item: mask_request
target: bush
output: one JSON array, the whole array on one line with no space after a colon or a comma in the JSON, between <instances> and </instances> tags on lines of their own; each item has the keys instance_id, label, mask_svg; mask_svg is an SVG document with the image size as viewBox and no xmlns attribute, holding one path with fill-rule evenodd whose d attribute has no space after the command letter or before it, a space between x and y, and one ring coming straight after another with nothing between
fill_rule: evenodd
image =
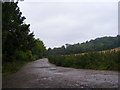
<instances>
[{"instance_id":1,"label":"bush","mask_svg":"<svg viewBox=\"0 0 120 90\"><path fill-rule=\"evenodd\" d=\"M19 50L16 51L14 57L15 55L15 60L31 60L32 58L32 52L29 50L25 52L23 51L17 51Z\"/></svg>"}]
</instances>

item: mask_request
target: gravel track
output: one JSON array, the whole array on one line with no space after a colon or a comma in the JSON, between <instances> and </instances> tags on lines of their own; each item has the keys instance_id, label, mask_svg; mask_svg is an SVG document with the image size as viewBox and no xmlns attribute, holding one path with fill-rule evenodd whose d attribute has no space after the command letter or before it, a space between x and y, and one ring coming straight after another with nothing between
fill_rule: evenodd
<instances>
[{"instance_id":1,"label":"gravel track","mask_svg":"<svg viewBox=\"0 0 120 90\"><path fill-rule=\"evenodd\" d=\"M69 68L59 67L49 63L47 58L43 58L45 59L36 60L38 61L31 62L27 64L17 72L11 75L4 77L3 78L3 83L2 81L3 87L4 88L118 88L118 72L112 71L95 70L77 69Z\"/></svg>"}]
</instances>

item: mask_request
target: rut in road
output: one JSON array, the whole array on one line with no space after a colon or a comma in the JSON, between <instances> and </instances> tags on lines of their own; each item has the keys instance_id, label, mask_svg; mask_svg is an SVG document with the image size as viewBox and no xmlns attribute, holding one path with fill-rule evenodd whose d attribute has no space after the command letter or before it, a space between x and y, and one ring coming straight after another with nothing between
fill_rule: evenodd
<instances>
[{"instance_id":1,"label":"rut in road","mask_svg":"<svg viewBox=\"0 0 120 90\"><path fill-rule=\"evenodd\" d=\"M49 63L47 58L43 58L45 59L42 59L32 62L29 63L19 70L18 72L8 76L4 77L3 78L3 88L117 88L118 86L118 72L112 71L107 71L93 70L77 69L69 68L59 67Z\"/></svg>"}]
</instances>

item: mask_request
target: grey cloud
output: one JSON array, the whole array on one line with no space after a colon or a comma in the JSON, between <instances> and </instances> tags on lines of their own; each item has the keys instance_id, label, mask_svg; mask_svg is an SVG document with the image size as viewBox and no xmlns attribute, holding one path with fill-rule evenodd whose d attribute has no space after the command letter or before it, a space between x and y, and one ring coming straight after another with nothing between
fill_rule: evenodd
<instances>
[{"instance_id":1,"label":"grey cloud","mask_svg":"<svg viewBox=\"0 0 120 90\"><path fill-rule=\"evenodd\" d=\"M97 37L109 35L113 35L111 36L117 35L118 30L117 29L117 22L118 18L117 13L117 3L94 3L96 2L90 3L51 3L53 2L47 3L40 3L22 2L24 3L19 3L20 8L23 13L24 16L26 16L26 22L31 24L30 28L32 32L33 30L36 38L39 38L44 41L45 45L48 47L57 47L67 43L72 43L70 44L81 42L92 39Z\"/></svg>"}]
</instances>

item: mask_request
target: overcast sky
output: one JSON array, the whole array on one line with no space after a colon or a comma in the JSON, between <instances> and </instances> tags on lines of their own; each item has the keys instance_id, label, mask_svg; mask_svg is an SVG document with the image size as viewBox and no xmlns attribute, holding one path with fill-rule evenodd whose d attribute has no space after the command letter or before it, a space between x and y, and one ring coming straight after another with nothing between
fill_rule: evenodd
<instances>
[{"instance_id":1,"label":"overcast sky","mask_svg":"<svg viewBox=\"0 0 120 90\"><path fill-rule=\"evenodd\" d=\"M22 13L22 15L26 17L25 23L29 23L31 25L30 28L31 32L33 31L35 35L35 38L38 38L43 41L45 45L48 49L48 47L54 48L52 47L58 47L66 44L67 43L71 44L78 43L78 42L81 43L87 40L96 39L94 38L105 36L116 36L118 33L118 3L116 2L29 2L25 1L19 3L19 6Z\"/></svg>"}]
</instances>

